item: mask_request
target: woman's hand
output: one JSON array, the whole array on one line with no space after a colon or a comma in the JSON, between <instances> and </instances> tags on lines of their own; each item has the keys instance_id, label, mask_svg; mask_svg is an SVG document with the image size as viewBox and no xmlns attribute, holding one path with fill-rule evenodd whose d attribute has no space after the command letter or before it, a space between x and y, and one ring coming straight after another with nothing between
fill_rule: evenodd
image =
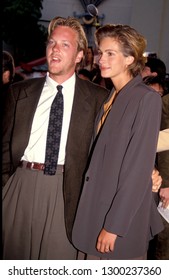
<instances>
[{"instance_id":1,"label":"woman's hand","mask_svg":"<svg viewBox=\"0 0 169 280\"><path fill-rule=\"evenodd\" d=\"M116 242L117 235L106 231L105 229L102 229L98 237L97 244L96 243L96 248L99 252L103 253L107 253L114 250L115 240Z\"/></svg>"},{"instance_id":2,"label":"woman's hand","mask_svg":"<svg viewBox=\"0 0 169 280\"><path fill-rule=\"evenodd\" d=\"M152 174L152 183L153 183L152 187L152 191L154 192L158 192L159 189L162 183L162 177L160 175L158 170L154 168Z\"/></svg>"}]
</instances>

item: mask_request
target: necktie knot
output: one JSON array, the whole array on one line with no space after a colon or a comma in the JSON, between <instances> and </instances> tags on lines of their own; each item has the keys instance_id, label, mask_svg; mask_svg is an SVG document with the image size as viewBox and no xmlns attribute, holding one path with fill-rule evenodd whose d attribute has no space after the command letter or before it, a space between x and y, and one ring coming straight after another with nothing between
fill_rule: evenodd
<instances>
[{"instance_id":1,"label":"necktie knot","mask_svg":"<svg viewBox=\"0 0 169 280\"><path fill-rule=\"evenodd\" d=\"M62 90L63 86L61 85L57 85L57 88L58 92L62 92Z\"/></svg>"}]
</instances>

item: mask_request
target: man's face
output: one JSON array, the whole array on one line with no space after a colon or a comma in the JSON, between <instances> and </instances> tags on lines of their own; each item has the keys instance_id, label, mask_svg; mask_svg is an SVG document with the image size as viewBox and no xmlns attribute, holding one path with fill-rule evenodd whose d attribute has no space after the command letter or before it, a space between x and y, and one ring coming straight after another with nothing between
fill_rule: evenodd
<instances>
[{"instance_id":1,"label":"man's face","mask_svg":"<svg viewBox=\"0 0 169 280\"><path fill-rule=\"evenodd\" d=\"M151 72L151 71L150 67L147 66L146 65L142 71L142 75L141 73L142 77L143 78L149 76L157 76L157 73L155 72Z\"/></svg>"},{"instance_id":2,"label":"man's face","mask_svg":"<svg viewBox=\"0 0 169 280\"><path fill-rule=\"evenodd\" d=\"M60 83L61 83L71 77L75 71L76 65L81 59L83 55L82 51L78 52L77 50L78 44L78 36L76 32L69 27L65 26L59 26L54 29L48 41L46 52L47 61L48 65L49 76L56 81Z\"/></svg>"}]
</instances>

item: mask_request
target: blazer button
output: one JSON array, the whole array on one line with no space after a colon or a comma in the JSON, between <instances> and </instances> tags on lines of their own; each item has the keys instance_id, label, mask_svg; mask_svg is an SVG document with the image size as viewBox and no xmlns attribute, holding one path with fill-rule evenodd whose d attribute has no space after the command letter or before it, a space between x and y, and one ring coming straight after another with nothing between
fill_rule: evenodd
<instances>
[{"instance_id":1,"label":"blazer button","mask_svg":"<svg viewBox=\"0 0 169 280\"><path fill-rule=\"evenodd\" d=\"M87 181L89 181L89 177L87 175L86 180Z\"/></svg>"}]
</instances>

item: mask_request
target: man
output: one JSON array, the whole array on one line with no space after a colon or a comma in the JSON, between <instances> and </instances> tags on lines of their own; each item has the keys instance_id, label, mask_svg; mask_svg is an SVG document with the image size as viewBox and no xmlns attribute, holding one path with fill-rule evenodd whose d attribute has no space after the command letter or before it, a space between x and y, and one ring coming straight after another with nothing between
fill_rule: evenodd
<instances>
[{"instance_id":1,"label":"man","mask_svg":"<svg viewBox=\"0 0 169 280\"><path fill-rule=\"evenodd\" d=\"M3 51L2 54L2 76L1 93L1 113L3 110L3 104L6 97L6 93L10 85L14 82L15 70L15 66L13 57L9 52L5 51Z\"/></svg>"},{"instance_id":2,"label":"man","mask_svg":"<svg viewBox=\"0 0 169 280\"><path fill-rule=\"evenodd\" d=\"M15 73L15 69L14 60L12 56L9 52L5 51L3 51L2 56L2 67L3 65L2 74L2 82L5 86L6 83L6 85L10 84L13 80Z\"/></svg>"},{"instance_id":3,"label":"man","mask_svg":"<svg viewBox=\"0 0 169 280\"><path fill-rule=\"evenodd\" d=\"M152 57L147 57L147 61L145 65L145 67L142 72L142 76L143 78L149 76L154 76L154 77L158 76L160 79L165 80L166 70L166 66L165 64L161 59Z\"/></svg>"},{"instance_id":4,"label":"man","mask_svg":"<svg viewBox=\"0 0 169 280\"><path fill-rule=\"evenodd\" d=\"M166 89L165 85L165 81L163 80L158 76L147 76L143 78L144 83L147 85L148 85L160 94L161 98L165 93Z\"/></svg>"},{"instance_id":5,"label":"man","mask_svg":"<svg viewBox=\"0 0 169 280\"><path fill-rule=\"evenodd\" d=\"M160 93L162 97L165 93L166 89L166 79L165 81L166 73L166 66L164 62L161 59L152 57L147 57L147 61L145 64L145 66L141 74L145 83L146 84L150 86ZM160 131L159 135L157 148L157 152L166 151L164 150L169 150L169 129L167 126L167 128ZM165 96L164 99L166 98Z\"/></svg>"},{"instance_id":6,"label":"man","mask_svg":"<svg viewBox=\"0 0 169 280\"><path fill-rule=\"evenodd\" d=\"M71 242L71 234L74 217L81 188L83 174L86 164L93 127L95 117L101 105L107 96L107 90L102 88L87 81L82 80L75 75L75 69L84 57L87 49L87 40L83 29L78 20L71 18L66 19L58 17L50 22L48 30L48 42L46 52L48 67L48 73L46 77L34 79L29 79L12 86L7 98L3 123L3 182L4 186L3 193L3 259L76 259L76 251ZM56 85L62 85L62 91L64 99L64 111L59 156L55 175L44 175L45 152L50 109L57 91Z\"/></svg>"},{"instance_id":7,"label":"man","mask_svg":"<svg viewBox=\"0 0 169 280\"><path fill-rule=\"evenodd\" d=\"M165 208L169 206L169 151L164 151L159 153L157 157L158 161L158 169L161 175L163 180L162 183L159 193L160 199L162 202L163 207ZM160 233L158 234L155 252L155 258L158 259L169 259L169 226L168 222L164 219L163 220L164 226L165 226L164 230ZM162 105L163 103L162 112L161 128L167 135L167 131L169 131L169 94L168 94L163 97L162 98ZM168 134L168 143L169 141L169 132ZM166 139L167 141L167 136Z\"/></svg>"}]
</instances>

